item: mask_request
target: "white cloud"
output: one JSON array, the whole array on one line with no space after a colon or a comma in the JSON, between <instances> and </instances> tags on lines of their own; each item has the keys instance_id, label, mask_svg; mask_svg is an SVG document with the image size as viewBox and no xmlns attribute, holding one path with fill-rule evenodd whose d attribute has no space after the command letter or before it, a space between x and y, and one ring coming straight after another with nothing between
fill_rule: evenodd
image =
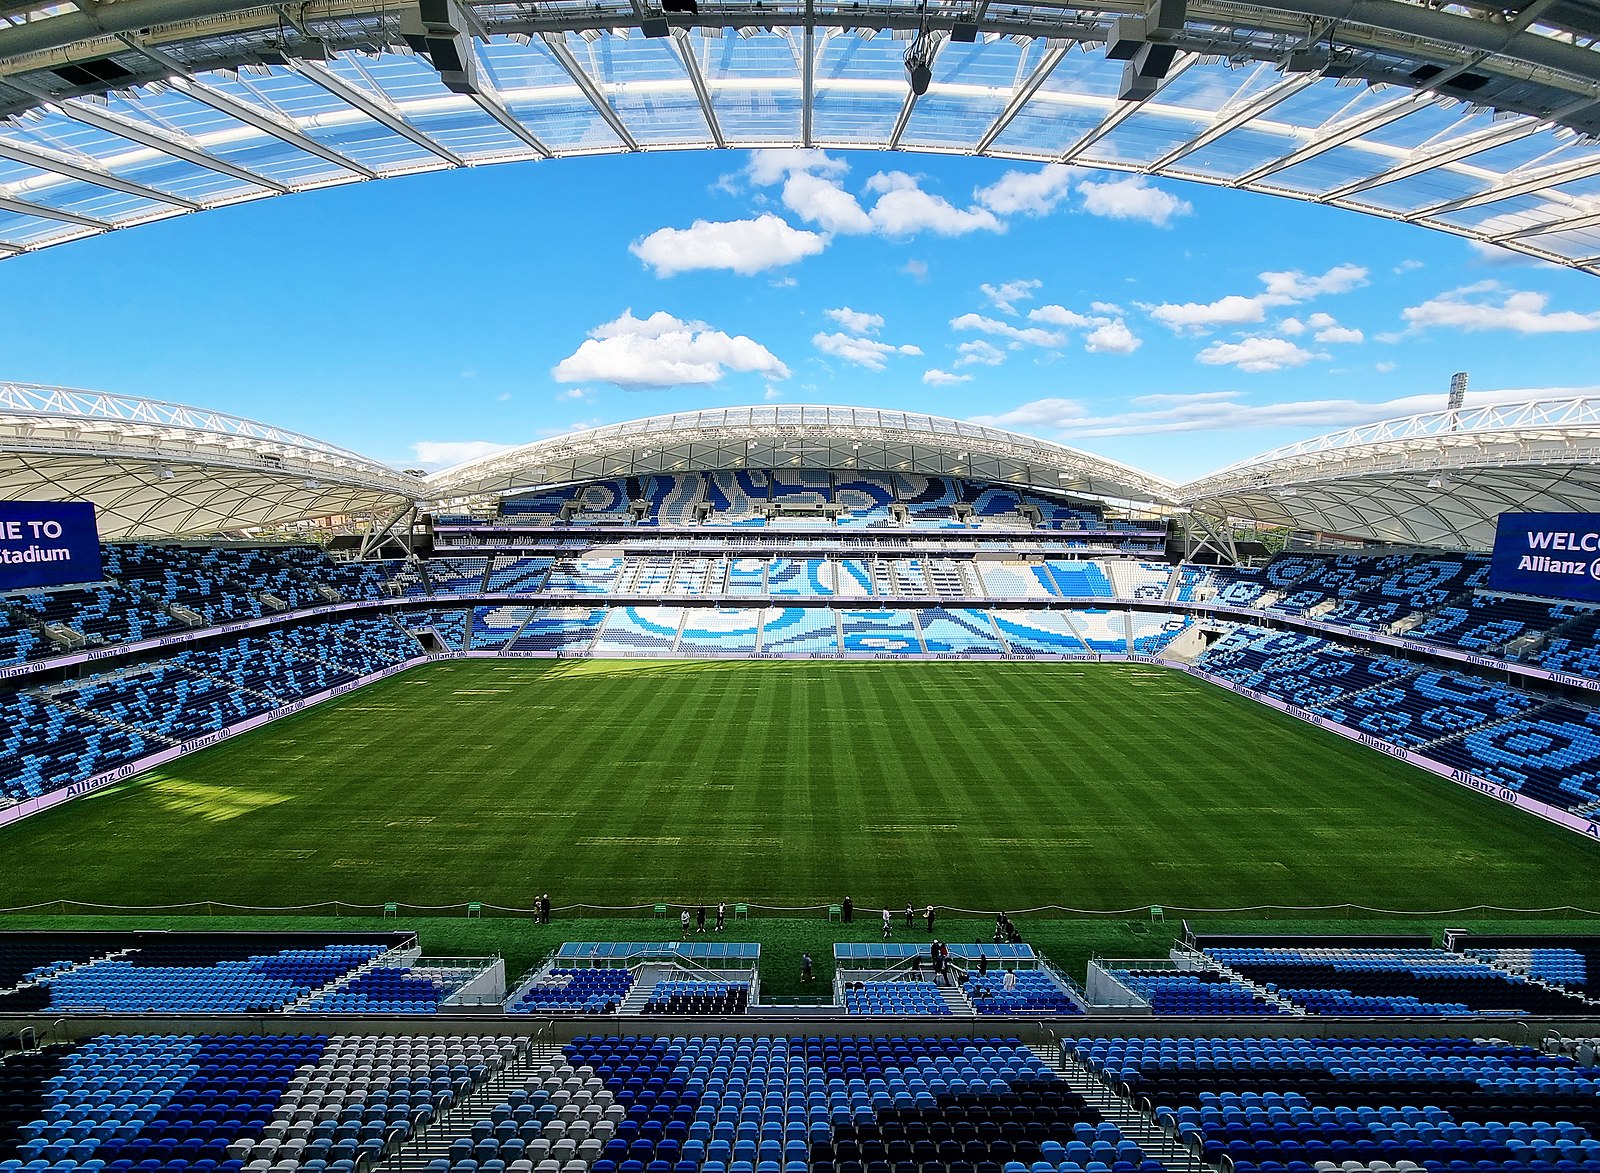
<instances>
[{"instance_id":1,"label":"white cloud","mask_svg":"<svg viewBox=\"0 0 1600 1173\"><path fill-rule=\"evenodd\" d=\"M1209 303L1168 303L1142 306L1157 322L1177 333L1205 333L1218 326L1256 324L1265 321L1267 309L1296 304L1320 296L1345 292L1367 283L1367 269L1343 263L1320 275L1307 275L1299 271L1264 272L1258 275L1264 287L1263 292L1252 295L1228 295Z\"/></svg>"},{"instance_id":2,"label":"white cloud","mask_svg":"<svg viewBox=\"0 0 1600 1173\"><path fill-rule=\"evenodd\" d=\"M1318 330L1314 336L1316 342L1326 344L1356 344L1364 341L1364 333L1360 329L1347 327L1335 324Z\"/></svg>"},{"instance_id":3,"label":"white cloud","mask_svg":"<svg viewBox=\"0 0 1600 1173\"><path fill-rule=\"evenodd\" d=\"M771 186L796 173L816 173L842 175L849 168L842 160L834 159L818 148L800 149L760 149L752 151L746 172L752 184L758 186Z\"/></svg>"},{"instance_id":4,"label":"white cloud","mask_svg":"<svg viewBox=\"0 0 1600 1173\"><path fill-rule=\"evenodd\" d=\"M1149 396L1134 400L1132 405L1147 409L1100 415L1082 402L1063 398L1036 399L999 415L973 417L973 422L1030 432L1078 437L1115 436L1268 428L1335 429L1444 409L1444 394L1415 395L1374 402L1345 399L1313 400L1263 404L1244 403L1240 391L1225 391L1180 395ZM1515 389L1472 393L1468 402L1477 407L1524 402L1536 398L1594 394L1600 387Z\"/></svg>"},{"instance_id":5,"label":"white cloud","mask_svg":"<svg viewBox=\"0 0 1600 1173\"><path fill-rule=\"evenodd\" d=\"M778 400L783 398L783 392L779 389L769 385L764 389L764 399L769 402Z\"/></svg>"},{"instance_id":6,"label":"white cloud","mask_svg":"<svg viewBox=\"0 0 1600 1173\"><path fill-rule=\"evenodd\" d=\"M590 392L583 388L575 388L577 387L560 392L556 398L563 400L584 400L590 397Z\"/></svg>"},{"instance_id":7,"label":"white cloud","mask_svg":"<svg viewBox=\"0 0 1600 1173\"><path fill-rule=\"evenodd\" d=\"M794 263L823 251L828 241L823 235L795 228L774 214L765 213L754 219L719 222L698 220L688 229L662 228L633 243L629 249L661 277L702 269L723 269L746 275Z\"/></svg>"},{"instance_id":8,"label":"white cloud","mask_svg":"<svg viewBox=\"0 0 1600 1173\"><path fill-rule=\"evenodd\" d=\"M916 178L904 172L880 172L868 180L866 189L879 195L869 215L875 229L889 236L907 236L928 230L943 236L958 236L978 231L1005 232L1005 224L986 208L974 207L966 210L958 209L942 197L922 190Z\"/></svg>"},{"instance_id":9,"label":"white cloud","mask_svg":"<svg viewBox=\"0 0 1600 1173\"><path fill-rule=\"evenodd\" d=\"M1142 344L1142 340L1133 333L1121 318L1097 327L1085 336L1085 349L1090 352L1127 355L1137 350Z\"/></svg>"},{"instance_id":10,"label":"white cloud","mask_svg":"<svg viewBox=\"0 0 1600 1173\"><path fill-rule=\"evenodd\" d=\"M1091 215L1122 220L1137 220L1164 228L1173 217L1192 214L1192 204L1153 186L1144 176L1131 176L1102 182L1086 180L1077 185L1083 210Z\"/></svg>"},{"instance_id":11,"label":"white cloud","mask_svg":"<svg viewBox=\"0 0 1600 1173\"><path fill-rule=\"evenodd\" d=\"M924 281L928 278L929 266L925 261L913 258L906 261L900 271L919 281Z\"/></svg>"},{"instance_id":12,"label":"white cloud","mask_svg":"<svg viewBox=\"0 0 1600 1173\"><path fill-rule=\"evenodd\" d=\"M783 203L804 221L815 224L830 233L857 234L871 232L873 221L854 196L833 179L808 172L795 172L784 182Z\"/></svg>"},{"instance_id":13,"label":"white cloud","mask_svg":"<svg viewBox=\"0 0 1600 1173\"><path fill-rule=\"evenodd\" d=\"M1389 373L1397 369L1397 363L1390 361L1381 361L1375 364L1375 370L1381 373Z\"/></svg>"},{"instance_id":14,"label":"white cloud","mask_svg":"<svg viewBox=\"0 0 1600 1173\"><path fill-rule=\"evenodd\" d=\"M509 449L512 445L496 442L479 440L475 441L419 441L412 444L411 448L420 466L431 471L449 467Z\"/></svg>"},{"instance_id":15,"label":"white cloud","mask_svg":"<svg viewBox=\"0 0 1600 1173\"><path fill-rule=\"evenodd\" d=\"M1036 172L1008 171L995 183L974 193L979 204L1002 216L1018 215L1041 216L1050 213L1069 192L1074 169L1061 164L1048 164Z\"/></svg>"},{"instance_id":16,"label":"white cloud","mask_svg":"<svg viewBox=\"0 0 1600 1173\"><path fill-rule=\"evenodd\" d=\"M1539 292L1505 290L1496 282L1489 281L1454 290L1402 311L1402 316L1412 332L1433 328L1452 328L1466 331L1507 330L1526 335L1586 332L1600 329L1600 311L1585 313L1574 311L1545 312L1550 296Z\"/></svg>"},{"instance_id":17,"label":"white cloud","mask_svg":"<svg viewBox=\"0 0 1600 1173\"><path fill-rule=\"evenodd\" d=\"M1294 317L1289 317L1280 322L1278 329L1280 333L1286 336L1295 337L1304 333L1307 327L1305 323Z\"/></svg>"},{"instance_id":18,"label":"white cloud","mask_svg":"<svg viewBox=\"0 0 1600 1173\"><path fill-rule=\"evenodd\" d=\"M1415 259L1405 259L1392 268L1393 275L1401 275L1425 267L1422 261Z\"/></svg>"},{"instance_id":19,"label":"white cloud","mask_svg":"<svg viewBox=\"0 0 1600 1173\"><path fill-rule=\"evenodd\" d=\"M874 333L885 324L882 315L856 311L848 307L824 310L824 315L841 326L848 333L859 335Z\"/></svg>"},{"instance_id":20,"label":"white cloud","mask_svg":"<svg viewBox=\"0 0 1600 1173\"><path fill-rule=\"evenodd\" d=\"M980 285L980 290L988 301L996 308L1007 314L1017 314L1015 302L1032 300L1035 291L1042 286L1042 282L1035 279L1019 279L995 285L987 283Z\"/></svg>"},{"instance_id":21,"label":"white cloud","mask_svg":"<svg viewBox=\"0 0 1600 1173\"><path fill-rule=\"evenodd\" d=\"M926 370L922 377L922 382L932 386L948 386L970 381L974 376L947 372L937 368Z\"/></svg>"},{"instance_id":22,"label":"white cloud","mask_svg":"<svg viewBox=\"0 0 1600 1173\"><path fill-rule=\"evenodd\" d=\"M717 383L729 372L755 372L778 380L789 377L789 369L764 346L745 336L731 336L702 322L682 321L660 310L641 321L629 309L618 318L591 331L590 337L551 371L558 382L607 382L631 391L685 385L702 386Z\"/></svg>"},{"instance_id":23,"label":"white cloud","mask_svg":"<svg viewBox=\"0 0 1600 1173\"><path fill-rule=\"evenodd\" d=\"M1320 276L1307 275L1297 270L1261 273L1260 278L1267 287L1267 295L1276 304L1292 304L1328 294L1343 293L1368 284L1368 271L1364 267L1346 263L1335 266Z\"/></svg>"},{"instance_id":24,"label":"white cloud","mask_svg":"<svg viewBox=\"0 0 1600 1173\"><path fill-rule=\"evenodd\" d=\"M1005 360L1005 352L987 341L979 339L960 344L956 349L961 357L956 361L955 366L979 365L992 366L1001 365Z\"/></svg>"},{"instance_id":25,"label":"white cloud","mask_svg":"<svg viewBox=\"0 0 1600 1173\"><path fill-rule=\"evenodd\" d=\"M1250 337L1238 342L1213 342L1196 355L1196 360L1207 365L1230 365L1251 373L1270 372L1303 365L1318 356L1285 339L1268 337Z\"/></svg>"},{"instance_id":26,"label":"white cloud","mask_svg":"<svg viewBox=\"0 0 1600 1173\"><path fill-rule=\"evenodd\" d=\"M1096 319L1077 313L1054 303L1033 309L1028 316L1030 320L1041 323L1069 328L1084 328L1097 324Z\"/></svg>"},{"instance_id":27,"label":"white cloud","mask_svg":"<svg viewBox=\"0 0 1600 1173\"><path fill-rule=\"evenodd\" d=\"M872 339L857 337L841 333L824 334L820 333L813 336L812 342L819 350L854 364L876 371L884 370L888 358L897 355L921 356L922 351L914 345L895 345Z\"/></svg>"},{"instance_id":28,"label":"white cloud","mask_svg":"<svg viewBox=\"0 0 1600 1173\"><path fill-rule=\"evenodd\" d=\"M1058 349L1066 341L1063 335L1037 328L1020 328L999 320L968 312L951 320L949 325L955 330L973 330L993 336L1005 338L1017 343Z\"/></svg>"}]
</instances>

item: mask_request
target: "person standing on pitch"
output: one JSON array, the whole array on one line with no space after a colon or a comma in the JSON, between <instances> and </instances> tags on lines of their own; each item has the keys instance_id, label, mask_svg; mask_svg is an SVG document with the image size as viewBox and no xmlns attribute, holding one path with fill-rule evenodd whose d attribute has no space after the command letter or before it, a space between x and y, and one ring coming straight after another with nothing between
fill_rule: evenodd
<instances>
[{"instance_id":1,"label":"person standing on pitch","mask_svg":"<svg viewBox=\"0 0 1600 1173\"><path fill-rule=\"evenodd\" d=\"M721 933L725 928L725 914L726 906L724 901L719 901L716 912L715 931Z\"/></svg>"},{"instance_id":2,"label":"person standing on pitch","mask_svg":"<svg viewBox=\"0 0 1600 1173\"><path fill-rule=\"evenodd\" d=\"M801 965L801 980L804 984L813 981L813 960L811 955L808 951L803 953Z\"/></svg>"},{"instance_id":3,"label":"person standing on pitch","mask_svg":"<svg viewBox=\"0 0 1600 1173\"><path fill-rule=\"evenodd\" d=\"M680 919L680 933L681 939L687 939L690 927L690 913L686 906L681 912Z\"/></svg>"},{"instance_id":4,"label":"person standing on pitch","mask_svg":"<svg viewBox=\"0 0 1600 1173\"><path fill-rule=\"evenodd\" d=\"M915 916L914 907L909 901L904 912L905 923L905 927L908 931L913 927Z\"/></svg>"},{"instance_id":5,"label":"person standing on pitch","mask_svg":"<svg viewBox=\"0 0 1600 1173\"><path fill-rule=\"evenodd\" d=\"M892 926L891 913L888 908L884 908L882 912L882 938L887 939L892 938Z\"/></svg>"},{"instance_id":6,"label":"person standing on pitch","mask_svg":"<svg viewBox=\"0 0 1600 1173\"><path fill-rule=\"evenodd\" d=\"M936 914L933 906L930 903L925 910L926 930L931 935L934 929Z\"/></svg>"},{"instance_id":7,"label":"person standing on pitch","mask_svg":"<svg viewBox=\"0 0 1600 1173\"><path fill-rule=\"evenodd\" d=\"M853 902L851 897L847 895L844 899L842 905L842 922L850 925L853 921Z\"/></svg>"},{"instance_id":8,"label":"person standing on pitch","mask_svg":"<svg viewBox=\"0 0 1600 1173\"><path fill-rule=\"evenodd\" d=\"M702 934L706 932L706 908L703 902L697 907L696 920L696 932Z\"/></svg>"}]
</instances>

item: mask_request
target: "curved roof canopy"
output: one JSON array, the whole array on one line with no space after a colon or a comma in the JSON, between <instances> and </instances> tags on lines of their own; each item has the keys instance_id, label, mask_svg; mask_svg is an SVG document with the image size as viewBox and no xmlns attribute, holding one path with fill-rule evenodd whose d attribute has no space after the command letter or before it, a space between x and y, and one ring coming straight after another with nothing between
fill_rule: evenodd
<instances>
[{"instance_id":1,"label":"curved roof canopy","mask_svg":"<svg viewBox=\"0 0 1600 1173\"><path fill-rule=\"evenodd\" d=\"M371 178L498 162L687 147L811 146L932 151L1071 163L1180 178L1325 203L1468 236L1590 271L1600 271L1600 3L1590 0L1271 0L1098 0L1083 7L1032 0L702 0L696 13L663 14L659 0L548 0L537 5L471 0L312 0L271 6L243 0L0 0L0 146L0 256L197 210ZM931 88L913 95L902 58L912 45L931 65Z\"/></svg>"},{"instance_id":2,"label":"curved roof canopy","mask_svg":"<svg viewBox=\"0 0 1600 1173\"><path fill-rule=\"evenodd\" d=\"M0 499L67 499L93 501L102 538L205 535L342 514L398 509L418 496L419 479L324 442L237 417L151 400L0 382Z\"/></svg>"},{"instance_id":3,"label":"curved roof canopy","mask_svg":"<svg viewBox=\"0 0 1600 1173\"><path fill-rule=\"evenodd\" d=\"M850 469L960 476L1160 504L1172 503L1174 486L1159 477L1068 447L993 428L933 416L847 407L770 405L662 415L546 439L466 463L427 478L427 495L446 504L493 497L543 485L599 478L740 468Z\"/></svg>"},{"instance_id":4,"label":"curved roof canopy","mask_svg":"<svg viewBox=\"0 0 1600 1173\"><path fill-rule=\"evenodd\" d=\"M1483 549L1493 545L1496 516L1503 511L1600 512L1600 398L1582 397L1424 414L1337 432L1271 451L1181 487L1178 496L1196 511L1392 543Z\"/></svg>"}]
</instances>

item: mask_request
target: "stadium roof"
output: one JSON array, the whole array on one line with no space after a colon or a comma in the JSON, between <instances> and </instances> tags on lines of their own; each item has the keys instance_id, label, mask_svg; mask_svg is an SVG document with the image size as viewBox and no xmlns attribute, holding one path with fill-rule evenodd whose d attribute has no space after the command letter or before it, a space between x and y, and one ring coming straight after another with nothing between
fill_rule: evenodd
<instances>
[{"instance_id":1,"label":"stadium roof","mask_svg":"<svg viewBox=\"0 0 1600 1173\"><path fill-rule=\"evenodd\" d=\"M1177 495L1194 511L1373 540L1423 546L1487 548L1493 545L1496 516L1503 511L1600 512L1600 398L1581 397L1423 414L1328 434L1269 452L1183 486Z\"/></svg>"},{"instance_id":2,"label":"stadium roof","mask_svg":"<svg viewBox=\"0 0 1600 1173\"><path fill-rule=\"evenodd\" d=\"M0 382L0 500L69 499L93 501L102 538L206 535L343 514L398 509L416 498L419 479L324 442L245 419L158 401Z\"/></svg>"},{"instance_id":3,"label":"stadium roof","mask_svg":"<svg viewBox=\"0 0 1600 1173\"><path fill-rule=\"evenodd\" d=\"M1328 434L1268 452L1182 486L1106 458L1004 430L922 414L845 407L764 405L662 415L539 440L421 478L318 440L247 419L154 400L0 382L0 500L71 499L94 501L103 538L205 536L341 515L394 515L414 504L446 509L547 485L603 478L745 467L885 471L957 476L1123 500L1158 509L1180 507L1215 519L1238 518L1388 543L1476 548L1492 546L1495 516L1504 511L1600 512L1600 397L1580 397L1429 413Z\"/></svg>"},{"instance_id":4,"label":"stadium roof","mask_svg":"<svg viewBox=\"0 0 1600 1173\"><path fill-rule=\"evenodd\" d=\"M1024 0L703 0L696 14L662 14L656 0L548 0L537 5L478 0L312 0L271 6L243 0L0 0L0 167L0 256L197 210L354 181L497 162L689 147L811 146L932 151L1071 163L1181 178L1329 204L1463 235L1590 271L1600 271L1600 5L1593 0L1272 0L1102 0L1083 6ZM931 61L932 85L921 98L910 91L902 58L913 45Z\"/></svg>"},{"instance_id":5,"label":"stadium roof","mask_svg":"<svg viewBox=\"0 0 1600 1173\"><path fill-rule=\"evenodd\" d=\"M928 415L848 407L765 405L663 415L567 434L496 453L431 476L426 483L429 497L447 503L501 496L527 487L599 478L749 467L768 468L853 469L961 476L1159 504L1171 504L1175 486L1160 477L1065 446L998 429Z\"/></svg>"}]
</instances>

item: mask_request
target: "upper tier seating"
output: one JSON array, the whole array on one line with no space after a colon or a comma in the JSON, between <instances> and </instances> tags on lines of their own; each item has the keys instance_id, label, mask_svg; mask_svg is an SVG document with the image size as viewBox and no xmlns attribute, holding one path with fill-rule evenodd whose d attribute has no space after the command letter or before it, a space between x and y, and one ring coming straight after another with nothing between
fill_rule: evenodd
<instances>
[{"instance_id":1,"label":"upper tier seating","mask_svg":"<svg viewBox=\"0 0 1600 1173\"><path fill-rule=\"evenodd\" d=\"M844 989L846 1013L852 1015L892 1015L947 1016L953 1013L938 986L931 981L913 979L853 982Z\"/></svg>"},{"instance_id":2,"label":"upper tier seating","mask_svg":"<svg viewBox=\"0 0 1600 1173\"><path fill-rule=\"evenodd\" d=\"M1206 953L1233 971L1311 1013L1321 1015L1418 1015L1451 1016L1493 1012L1512 1014L1577 1014L1590 1009L1578 998L1528 982L1518 976L1457 953L1436 949L1403 949L1323 947L1209 948Z\"/></svg>"},{"instance_id":3,"label":"upper tier seating","mask_svg":"<svg viewBox=\"0 0 1600 1173\"><path fill-rule=\"evenodd\" d=\"M1085 1010L1044 970L1015 970L1015 986L1009 990L1005 989L1004 973L991 970L982 977L970 969L962 984L963 991L979 1015L989 1016L1010 1015L1081 1015Z\"/></svg>"},{"instance_id":4,"label":"upper tier seating","mask_svg":"<svg viewBox=\"0 0 1600 1173\"><path fill-rule=\"evenodd\" d=\"M705 520L705 524L743 527L762 526L766 524L766 507L769 497L768 473L761 470L739 470L706 473L706 499L712 510Z\"/></svg>"},{"instance_id":5,"label":"upper tier seating","mask_svg":"<svg viewBox=\"0 0 1600 1173\"><path fill-rule=\"evenodd\" d=\"M1545 1055L1533 1048L1469 1039L1079 1038L1072 1049L1092 1072L1129 1087L1138 1102L1150 1105L1160 1123L1199 1144L1202 1158L1214 1167L1228 1157L1237 1173L1291 1170L1457 1169L1517 1173L1551 1169L1600 1170L1600 1084L1592 1069L1578 1070L1570 1057Z\"/></svg>"},{"instance_id":6,"label":"upper tier seating","mask_svg":"<svg viewBox=\"0 0 1600 1173\"><path fill-rule=\"evenodd\" d=\"M1152 1012L1159 1015L1198 1016L1255 1016L1285 1014L1284 1008L1262 997L1260 992L1215 970L1135 970L1118 968L1109 973L1130 990L1148 1002Z\"/></svg>"},{"instance_id":7,"label":"upper tier seating","mask_svg":"<svg viewBox=\"0 0 1600 1173\"><path fill-rule=\"evenodd\" d=\"M633 985L635 975L626 968L582 969L555 968L540 976L507 1007L509 1013L541 1014L560 1011L590 1013L615 1013Z\"/></svg>"},{"instance_id":8,"label":"upper tier seating","mask_svg":"<svg viewBox=\"0 0 1600 1173\"><path fill-rule=\"evenodd\" d=\"M326 936L235 933L155 933L86 939L76 954L92 950L82 962L34 977L34 987L0 995L0 1009L40 1010L55 1013L90 1010L118 1012L215 1013L278 1012L386 954L402 939L397 934L374 934L367 940L332 934Z\"/></svg>"},{"instance_id":9,"label":"upper tier seating","mask_svg":"<svg viewBox=\"0 0 1600 1173\"><path fill-rule=\"evenodd\" d=\"M11 1059L0 1067L0 1170L45 1173L148 1170L152 1173L236 1173L244 1169L341 1170L372 1166L527 1049L527 1041L509 1038L288 1035L263 1036L164 1034L160 1035L103 1035Z\"/></svg>"},{"instance_id":10,"label":"upper tier seating","mask_svg":"<svg viewBox=\"0 0 1600 1173\"><path fill-rule=\"evenodd\" d=\"M786 467L661 474L643 478L613 478L531 492L502 500L498 524L510 526L571 526L598 525L763 527L769 524L791 527L860 528L895 527L1004 530L1013 529L1155 531L1163 528L1159 521L1107 521L1097 505L991 483L907 473L838 471ZM440 516L434 519L448 545L450 527L475 525L469 516ZM1131 548L1155 548L1147 539L1119 542Z\"/></svg>"},{"instance_id":11,"label":"upper tier seating","mask_svg":"<svg viewBox=\"0 0 1600 1173\"><path fill-rule=\"evenodd\" d=\"M750 990L749 982L699 979L689 980L668 979L657 983L650 991L649 997L642 1009L643 1014L681 1016L727 1016L744 1014L748 1007Z\"/></svg>"}]
</instances>

